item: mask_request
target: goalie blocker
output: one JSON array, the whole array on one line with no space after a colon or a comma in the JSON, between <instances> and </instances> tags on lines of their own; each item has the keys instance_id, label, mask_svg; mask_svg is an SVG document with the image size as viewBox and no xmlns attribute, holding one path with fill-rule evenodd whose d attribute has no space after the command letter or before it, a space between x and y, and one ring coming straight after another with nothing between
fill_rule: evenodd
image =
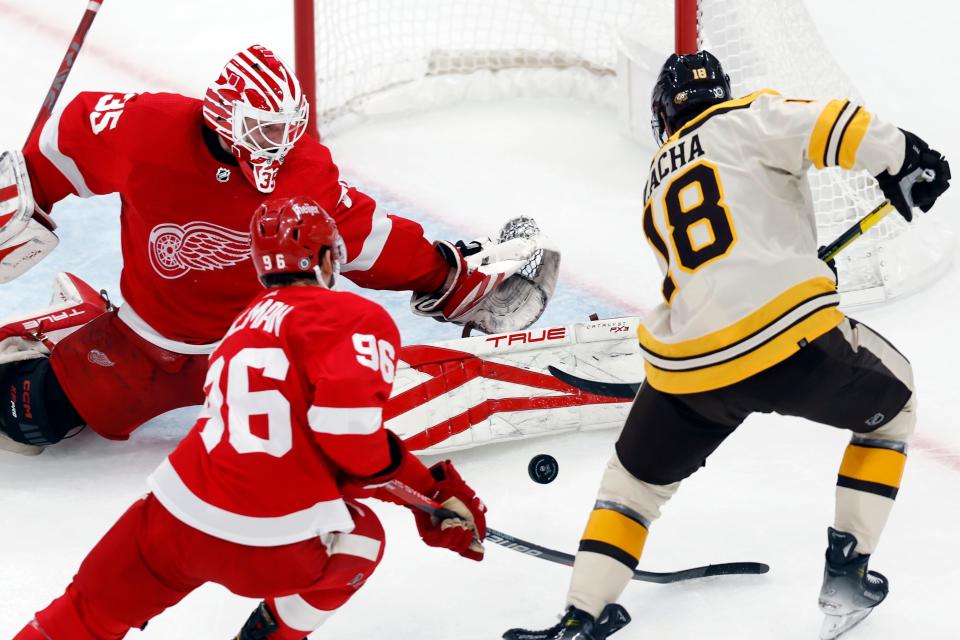
<instances>
[{"instance_id":1,"label":"goalie blocker","mask_svg":"<svg viewBox=\"0 0 960 640\"><path fill-rule=\"evenodd\" d=\"M29 176L23 155L20 151L8 151L0 154L0 283L11 281L29 269L55 249L59 241L53 231L55 224L46 214L38 209L33 197Z\"/></svg>"}]
</instances>

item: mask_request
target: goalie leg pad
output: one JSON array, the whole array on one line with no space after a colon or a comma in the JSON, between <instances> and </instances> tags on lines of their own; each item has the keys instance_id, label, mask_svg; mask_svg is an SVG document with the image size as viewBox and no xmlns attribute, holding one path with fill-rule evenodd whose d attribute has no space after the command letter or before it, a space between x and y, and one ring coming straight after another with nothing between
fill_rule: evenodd
<instances>
[{"instance_id":1,"label":"goalie leg pad","mask_svg":"<svg viewBox=\"0 0 960 640\"><path fill-rule=\"evenodd\" d=\"M84 425L83 420L68 400L50 366L49 358L37 357L32 359L11 362L0 366L0 387L4 395L0 410L0 428L11 439L19 443L36 446L47 446L61 441L69 432Z\"/></svg>"}]
</instances>

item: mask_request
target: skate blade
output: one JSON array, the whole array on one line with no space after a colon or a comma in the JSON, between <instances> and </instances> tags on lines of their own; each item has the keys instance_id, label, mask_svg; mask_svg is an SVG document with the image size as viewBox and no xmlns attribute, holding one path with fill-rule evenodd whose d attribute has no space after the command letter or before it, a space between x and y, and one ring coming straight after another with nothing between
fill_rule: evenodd
<instances>
[{"instance_id":1,"label":"skate blade","mask_svg":"<svg viewBox=\"0 0 960 640\"><path fill-rule=\"evenodd\" d=\"M863 621L873 610L873 608L868 608L863 610L844 615L826 615L821 628L820 636L821 640L833 640L839 637Z\"/></svg>"}]
</instances>

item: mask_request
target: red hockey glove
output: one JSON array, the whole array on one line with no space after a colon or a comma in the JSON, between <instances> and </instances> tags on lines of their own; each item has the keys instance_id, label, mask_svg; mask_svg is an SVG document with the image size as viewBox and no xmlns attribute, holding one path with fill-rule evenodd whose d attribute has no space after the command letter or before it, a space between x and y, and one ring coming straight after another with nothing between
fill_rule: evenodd
<instances>
[{"instance_id":1,"label":"red hockey glove","mask_svg":"<svg viewBox=\"0 0 960 640\"><path fill-rule=\"evenodd\" d=\"M418 529L423 540L428 546L448 548L469 559L479 561L483 559L484 553L483 541L486 534L485 512L487 508L461 477L449 460L444 460L430 468L430 473L436 484L425 494L439 502L445 508L458 514L462 519L448 519L440 521L426 513L416 509L412 509Z\"/></svg>"}]
</instances>

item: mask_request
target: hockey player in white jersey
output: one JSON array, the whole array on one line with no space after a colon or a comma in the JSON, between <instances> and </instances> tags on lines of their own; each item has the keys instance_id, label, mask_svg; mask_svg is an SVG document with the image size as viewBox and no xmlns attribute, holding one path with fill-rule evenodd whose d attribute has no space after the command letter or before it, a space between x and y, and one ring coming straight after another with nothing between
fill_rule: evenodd
<instances>
[{"instance_id":1,"label":"hockey player in white jersey","mask_svg":"<svg viewBox=\"0 0 960 640\"><path fill-rule=\"evenodd\" d=\"M885 122L849 100L815 101L788 99L766 89L735 100L719 61L705 50L694 54L670 57L662 69L652 95L653 130L661 146L650 165L642 219L643 229L663 271L662 302L645 318L637 333L646 362L646 376L609 462L581 541L561 622L544 631L509 630L506 640L603 640L630 621L628 613L616 603L638 563L649 528L682 480L704 465L706 459L752 412L773 412L800 417L853 432L837 477L835 521L829 529L825 568L819 603L825 617L820 637L834 639L865 618L888 594L887 578L867 568L896 497L906 459L906 439L914 431L916 402L910 363L883 337L839 311L835 275L818 257L815 219L805 174L811 168L865 169L876 177L885 195L909 221L915 207L926 212L949 186L949 163L918 137Z\"/></svg>"}]
</instances>

